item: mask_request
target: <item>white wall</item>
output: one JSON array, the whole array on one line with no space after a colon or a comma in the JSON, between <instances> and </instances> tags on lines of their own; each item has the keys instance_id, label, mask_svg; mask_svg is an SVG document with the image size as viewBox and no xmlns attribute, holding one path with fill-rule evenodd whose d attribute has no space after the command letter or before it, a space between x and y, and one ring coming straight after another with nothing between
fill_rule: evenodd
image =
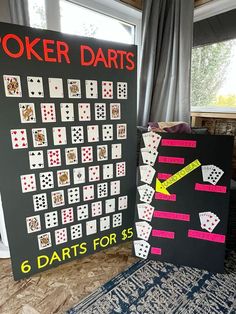
<instances>
[{"instance_id":1,"label":"white wall","mask_svg":"<svg viewBox=\"0 0 236 314\"><path fill-rule=\"evenodd\" d=\"M0 0L0 21L3 22L9 22L10 24L10 14L8 0Z\"/></svg>"}]
</instances>

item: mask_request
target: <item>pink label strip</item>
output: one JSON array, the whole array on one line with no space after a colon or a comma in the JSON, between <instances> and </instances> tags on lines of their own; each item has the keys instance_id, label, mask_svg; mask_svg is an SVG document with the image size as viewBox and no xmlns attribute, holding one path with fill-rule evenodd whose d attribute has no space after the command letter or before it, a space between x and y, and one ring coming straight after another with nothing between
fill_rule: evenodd
<instances>
[{"instance_id":1,"label":"pink label strip","mask_svg":"<svg viewBox=\"0 0 236 314\"><path fill-rule=\"evenodd\" d=\"M188 230L188 237L193 238L209 241L214 242L221 243L225 243L225 235L213 233L211 233L195 230L190 230L192 229Z\"/></svg>"},{"instance_id":2,"label":"pink label strip","mask_svg":"<svg viewBox=\"0 0 236 314\"><path fill-rule=\"evenodd\" d=\"M190 216L189 214L185 214L173 212L161 211L154 211L154 217L157 218L170 219L175 220L186 221L190 221Z\"/></svg>"},{"instance_id":3,"label":"pink label strip","mask_svg":"<svg viewBox=\"0 0 236 314\"><path fill-rule=\"evenodd\" d=\"M159 156L158 158L158 162L163 163L178 164L184 164L184 158L175 157Z\"/></svg>"},{"instance_id":4,"label":"pink label strip","mask_svg":"<svg viewBox=\"0 0 236 314\"><path fill-rule=\"evenodd\" d=\"M159 237L163 238L174 239L175 235L175 232L161 230L157 230L153 229L152 232L152 236L155 237Z\"/></svg>"},{"instance_id":5,"label":"pink label strip","mask_svg":"<svg viewBox=\"0 0 236 314\"><path fill-rule=\"evenodd\" d=\"M160 255L162 254L162 249L160 248L155 247L151 247L151 254Z\"/></svg>"},{"instance_id":6,"label":"pink label strip","mask_svg":"<svg viewBox=\"0 0 236 314\"><path fill-rule=\"evenodd\" d=\"M195 186L195 190L200 191L212 192L219 193L226 193L227 189L226 186L214 185L206 184L202 184L196 183Z\"/></svg>"},{"instance_id":7,"label":"pink label strip","mask_svg":"<svg viewBox=\"0 0 236 314\"><path fill-rule=\"evenodd\" d=\"M162 146L166 146L183 147L196 148L196 146L197 142L193 140L180 140L166 139L162 139L161 144Z\"/></svg>"},{"instance_id":8,"label":"pink label strip","mask_svg":"<svg viewBox=\"0 0 236 314\"><path fill-rule=\"evenodd\" d=\"M167 195L157 192L155 194L155 199L159 200L172 201L176 201L176 194L173 194Z\"/></svg>"},{"instance_id":9,"label":"pink label strip","mask_svg":"<svg viewBox=\"0 0 236 314\"><path fill-rule=\"evenodd\" d=\"M158 173L157 176L158 179L161 180L165 180L172 176L172 174L164 173Z\"/></svg>"}]
</instances>

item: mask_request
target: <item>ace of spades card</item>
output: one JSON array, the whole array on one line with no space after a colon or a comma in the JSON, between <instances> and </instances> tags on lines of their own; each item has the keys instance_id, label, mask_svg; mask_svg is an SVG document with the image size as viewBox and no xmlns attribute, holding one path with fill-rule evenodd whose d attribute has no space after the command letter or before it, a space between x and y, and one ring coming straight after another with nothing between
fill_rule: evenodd
<instances>
[{"instance_id":1,"label":"ace of spades card","mask_svg":"<svg viewBox=\"0 0 236 314\"><path fill-rule=\"evenodd\" d=\"M27 78L28 92L28 96L31 98L43 98L44 96L43 80L42 77L40 77L28 76Z\"/></svg>"}]
</instances>

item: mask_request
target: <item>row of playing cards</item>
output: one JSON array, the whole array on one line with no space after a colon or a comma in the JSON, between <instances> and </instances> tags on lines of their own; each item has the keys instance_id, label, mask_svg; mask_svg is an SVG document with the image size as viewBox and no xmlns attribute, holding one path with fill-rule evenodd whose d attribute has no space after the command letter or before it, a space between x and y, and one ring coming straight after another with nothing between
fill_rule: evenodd
<instances>
[{"instance_id":1,"label":"row of playing cards","mask_svg":"<svg viewBox=\"0 0 236 314\"><path fill-rule=\"evenodd\" d=\"M201 228L206 230L210 232L212 232L216 226L217 226L220 221L219 217L215 214L211 212L203 212L199 213L199 216L201 224Z\"/></svg>"},{"instance_id":2,"label":"row of playing cards","mask_svg":"<svg viewBox=\"0 0 236 314\"><path fill-rule=\"evenodd\" d=\"M150 204L154 195L155 191L152 187L146 184L143 185L138 187L138 191L140 198L141 201L146 203Z\"/></svg>"},{"instance_id":3,"label":"row of playing cards","mask_svg":"<svg viewBox=\"0 0 236 314\"><path fill-rule=\"evenodd\" d=\"M223 175L224 173L225 172L218 167L214 165L204 165L200 168L202 169L202 173L203 181L205 182L209 182L214 185L218 184L217 183Z\"/></svg>"},{"instance_id":4,"label":"row of playing cards","mask_svg":"<svg viewBox=\"0 0 236 314\"><path fill-rule=\"evenodd\" d=\"M159 145L161 140L161 136L156 133L152 132L142 134L145 147L141 149L141 153L143 161L144 164L152 166L154 165L158 154L157 149Z\"/></svg>"},{"instance_id":5,"label":"row of playing cards","mask_svg":"<svg viewBox=\"0 0 236 314\"><path fill-rule=\"evenodd\" d=\"M154 168L149 165L143 165L139 167L140 173L140 179L141 181L146 183L150 185L151 184L156 172Z\"/></svg>"},{"instance_id":6,"label":"row of playing cards","mask_svg":"<svg viewBox=\"0 0 236 314\"><path fill-rule=\"evenodd\" d=\"M96 99L96 98L100 97L104 99L114 99L114 86L115 84L111 81L102 81L101 95L100 93L98 83L96 80L85 80L84 87L79 79L68 79L66 83L67 84L68 98L82 98L83 87L85 89L85 94L86 98ZM6 97L22 97L22 90L21 77L17 75L3 75L4 84ZM26 79L28 88L28 96L32 98L43 98L45 94L43 78L41 77L28 76ZM62 78L48 78L48 82L49 92L50 98L64 98L64 86ZM116 82L116 95L117 99L128 99L128 87L127 82Z\"/></svg>"}]
</instances>

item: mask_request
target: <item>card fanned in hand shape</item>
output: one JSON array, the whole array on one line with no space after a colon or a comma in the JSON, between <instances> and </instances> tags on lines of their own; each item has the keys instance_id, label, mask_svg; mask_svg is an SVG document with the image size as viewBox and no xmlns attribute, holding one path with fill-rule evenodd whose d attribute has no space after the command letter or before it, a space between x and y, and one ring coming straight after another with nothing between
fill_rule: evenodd
<instances>
[{"instance_id":1,"label":"card fanned in hand shape","mask_svg":"<svg viewBox=\"0 0 236 314\"><path fill-rule=\"evenodd\" d=\"M12 262L13 274L17 280L99 251L132 239L133 233L133 220L135 205L136 175L136 71L136 46L126 45L67 35L49 31L38 31L30 28L1 23L0 76L1 89L0 98L0 131L1 135L0 150L0 189ZM142 183L147 185L153 173ZM121 61L118 51L122 51L123 56ZM112 57L111 52L117 56L117 61ZM50 40L50 50L46 45Z\"/></svg>"},{"instance_id":2,"label":"card fanned in hand shape","mask_svg":"<svg viewBox=\"0 0 236 314\"><path fill-rule=\"evenodd\" d=\"M179 265L186 265L214 272L224 272L225 245L229 207L230 174L231 166L233 136L223 136L175 134L147 132L142 134L140 154L139 176L137 190L137 202L135 214L135 225L134 254L138 257L145 259L152 259L169 262Z\"/></svg>"}]
</instances>

